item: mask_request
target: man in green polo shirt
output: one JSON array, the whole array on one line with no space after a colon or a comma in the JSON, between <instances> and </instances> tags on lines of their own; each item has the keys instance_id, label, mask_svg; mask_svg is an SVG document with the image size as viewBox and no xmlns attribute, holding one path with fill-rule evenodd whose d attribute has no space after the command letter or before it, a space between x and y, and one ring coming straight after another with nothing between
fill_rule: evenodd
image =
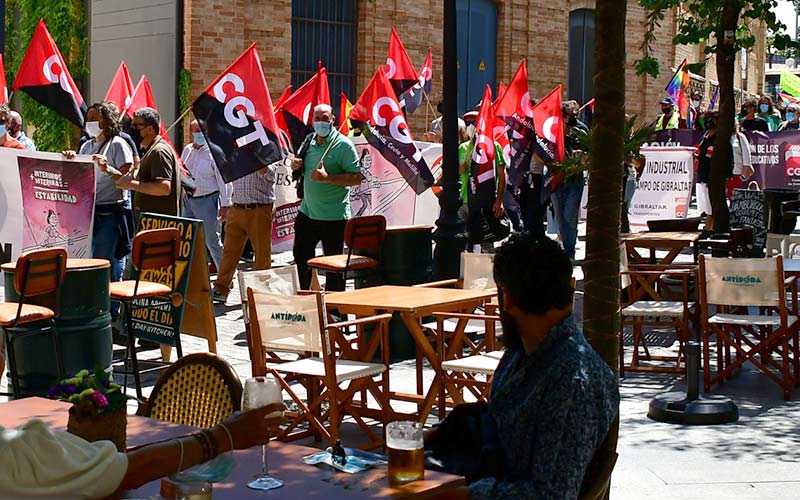
<instances>
[{"instance_id":1,"label":"man in green polo shirt","mask_svg":"<svg viewBox=\"0 0 800 500\"><path fill-rule=\"evenodd\" d=\"M314 257L317 244L322 241L324 255L334 255L343 253L345 224L350 215L349 195L351 186L359 185L362 181L357 154L353 143L335 129L332 106L321 104L314 108L313 115L314 136L303 157L292 160L292 169L297 170L303 169L304 195L295 223L295 233L293 252L299 275L301 288L306 289L310 288L311 274L307 262ZM345 290L345 284L339 275L327 274L326 279L326 290Z\"/></svg>"}]
</instances>

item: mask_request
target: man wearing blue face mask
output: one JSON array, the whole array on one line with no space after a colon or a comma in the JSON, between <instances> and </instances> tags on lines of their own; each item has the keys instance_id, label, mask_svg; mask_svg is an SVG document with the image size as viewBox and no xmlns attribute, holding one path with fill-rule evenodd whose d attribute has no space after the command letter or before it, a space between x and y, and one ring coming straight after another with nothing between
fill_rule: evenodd
<instances>
[{"instance_id":1,"label":"man wearing blue face mask","mask_svg":"<svg viewBox=\"0 0 800 500\"><path fill-rule=\"evenodd\" d=\"M295 221L294 258L298 267L301 289L308 289L311 282L311 271L306 264L315 256L315 247L321 242L325 256L343 253L345 224L350 215L349 195L351 186L359 185L362 181L356 149L350 139L338 132L333 125L334 117L331 106L322 103L313 110L313 137L306 139L308 146L299 158L292 159L292 170L304 170L304 196ZM329 273L326 279L326 290L344 290L345 284L341 277Z\"/></svg>"},{"instance_id":2,"label":"man wearing blue face mask","mask_svg":"<svg viewBox=\"0 0 800 500\"><path fill-rule=\"evenodd\" d=\"M223 180L217 168L210 147L219 148L215 145L211 146L207 144L205 136L197 120L193 120L189 126L193 141L185 147L181 155L181 160L195 179L196 189L192 196L185 194L183 202L183 216L189 218L195 218L203 221L204 233L206 247L216 269L220 269L223 249L220 239L218 215L221 208L227 208L230 204L230 187Z\"/></svg>"},{"instance_id":3,"label":"man wearing blue face mask","mask_svg":"<svg viewBox=\"0 0 800 500\"><path fill-rule=\"evenodd\" d=\"M778 131L786 130L796 130L800 129L800 105L793 103L787 106L786 115L786 120L782 122L779 126Z\"/></svg>"}]
</instances>

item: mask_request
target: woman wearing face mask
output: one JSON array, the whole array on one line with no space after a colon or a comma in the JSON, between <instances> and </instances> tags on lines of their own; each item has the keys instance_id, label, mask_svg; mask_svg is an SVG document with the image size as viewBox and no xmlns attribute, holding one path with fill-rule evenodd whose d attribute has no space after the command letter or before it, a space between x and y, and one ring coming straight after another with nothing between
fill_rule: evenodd
<instances>
[{"instance_id":1,"label":"woman wearing face mask","mask_svg":"<svg viewBox=\"0 0 800 500\"><path fill-rule=\"evenodd\" d=\"M119 115L115 106L105 102L93 103L86 113L85 131L90 138L82 144L78 154L92 155L95 162L96 193L92 245L92 254L94 258L109 260L111 264L111 281L117 281L121 279L124 266L124 259L130 246L130 240L122 241L120 235L127 234L131 237L127 220L130 210L130 205L125 192L117 188L115 178L129 171L133 162L133 153L125 140L119 136L121 127ZM115 303L112 307L112 320L117 321L119 307ZM64 156L71 159L75 156L75 151L63 151Z\"/></svg>"},{"instance_id":2,"label":"woman wearing face mask","mask_svg":"<svg viewBox=\"0 0 800 500\"><path fill-rule=\"evenodd\" d=\"M780 124L780 116L773 107L772 100L769 96L765 95L758 100L758 116L765 120L767 123L770 131L776 131Z\"/></svg>"},{"instance_id":3,"label":"woman wearing face mask","mask_svg":"<svg viewBox=\"0 0 800 500\"><path fill-rule=\"evenodd\" d=\"M778 128L778 131L789 130L796 130L800 129L800 105L792 103L787 107L786 114L786 120L781 123Z\"/></svg>"}]
</instances>

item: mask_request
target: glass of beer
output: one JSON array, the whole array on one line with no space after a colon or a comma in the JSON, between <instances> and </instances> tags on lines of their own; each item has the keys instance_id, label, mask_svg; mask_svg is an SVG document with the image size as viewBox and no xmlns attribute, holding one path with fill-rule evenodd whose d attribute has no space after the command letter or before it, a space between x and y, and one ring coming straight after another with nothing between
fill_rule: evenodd
<instances>
[{"instance_id":1,"label":"glass of beer","mask_svg":"<svg viewBox=\"0 0 800 500\"><path fill-rule=\"evenodd\" d=\"M195 482L191 483L177 483L177 500L212 500L212 490L213 492L212 484L208 482Z\"/></svg>"},{"instance_id":2,"label":"glass of beer","mask_svg":"<svg viewBox=\"0 0 800 500\"><path fill-rule=\"evenodd\" d=\"M423 427L420 422L412 421L395 421L386 425L386 445L388 453L388 473L390 485L399 485L424 478L424 456Z\"/></svg>"}]
</instances>

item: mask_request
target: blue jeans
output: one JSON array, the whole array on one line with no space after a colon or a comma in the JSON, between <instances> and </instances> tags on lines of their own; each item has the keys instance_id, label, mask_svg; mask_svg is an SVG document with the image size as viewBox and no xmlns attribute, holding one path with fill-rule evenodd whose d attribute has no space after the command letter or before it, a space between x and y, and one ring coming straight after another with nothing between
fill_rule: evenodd
<instances>
[{"instance_id":1,"label":"blue jeans","mask_svg":"<svg viewBox=\"0 0 800 500\"><path fill-rule=\"evenodd\" d=\"M183 209L182 216L188 218L202 219L204 232L205 244L209 254L216 268L219 270L221 266L223 248L220 238L218 219L219 207L219 193L217 192L207 196L198 198L184 197Z\"/></svg>"},{"instance_id":2,"label":"blue jeans","mask_svg":"<svg viewBox=\"0 0 800 500\"><path fill-rule=\"evenodd\" d=\"M125 264L125 259L116 259L115 255L119 239L119 234L117 224L117 218L114 214L100 213L95 213L93 229L92 246L92 256L95 258L108 260L111 264L110 275L110 281L116 282L121 280ZM111 310L112 320L116 321L119 317L119 303L115 301L111 302Z\"/></svg>"},{"instance_id":3,"label":"blue jeans","mask_svg":"<svg viewBox=\"0 0 800 500\"><path fill-rule=\"evenodd\" d=\"M551 201L553 206L555 219L561 241L565 252L570 259L575 259L575 250L577 238L577 229L580 205L584 185L582 176L562 182L551 195Z\"/></svg>"}]
</instances>

